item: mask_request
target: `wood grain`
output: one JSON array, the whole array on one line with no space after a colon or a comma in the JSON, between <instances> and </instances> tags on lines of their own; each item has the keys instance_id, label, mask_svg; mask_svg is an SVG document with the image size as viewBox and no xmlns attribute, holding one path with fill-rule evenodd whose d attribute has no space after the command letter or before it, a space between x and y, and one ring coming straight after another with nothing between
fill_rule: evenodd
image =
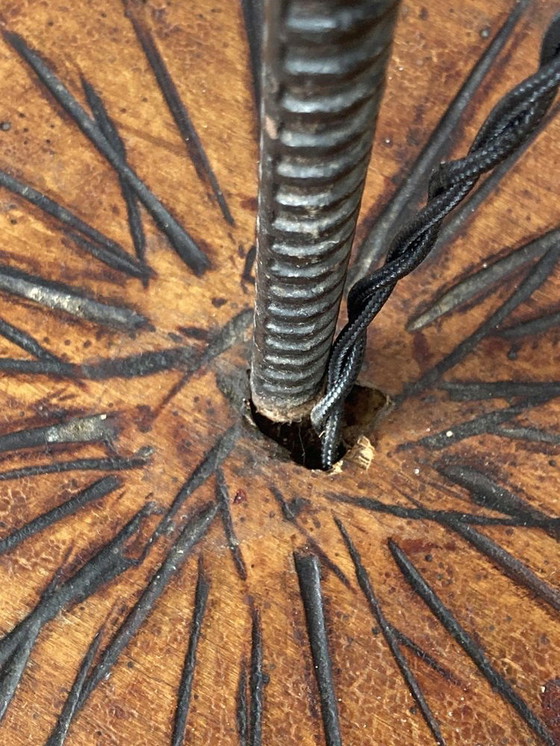
<instances>
[{"instance_id":1,"label":"wood grain","mask_svg":"<svg viewBox=\"0 0 560 746\"><path fill-rule=\"evenodd\" d=\"M0 188L0 631L0 735L3 744L129 745L419 745L526 746L559 743L558 537L559 251L558 163L560 126L555 115L524 151L448 227L439 248L399 288L372 328L362 383L383 390L392 404L364 430L376 449L368 471L349 460L333 475L301 468L250 425L246 403L252 302L251 265L256 202L258 5L254 0L86 2L4 0L0 12L1 29L21 36L81 105L102 135L205 254L211 266L198 277L171 244L122 171L109 164L8 41L0 41L0 169L84 221L72 227L5 186ZM426 176L439 159L463 154L493 103L536 68L541 37L556 9L553 0L448 3L430 0L421 5L403 3L354 254L362 264L374 237L382 247L396 222L382 224L403 184L410 186L396 223L423 201ZM453 108L437 134L438 122L491 43L497 51L479 85L468 85L463 111ZM510 13L520 17L500 32Z\"/></svg>"}]
</instances>

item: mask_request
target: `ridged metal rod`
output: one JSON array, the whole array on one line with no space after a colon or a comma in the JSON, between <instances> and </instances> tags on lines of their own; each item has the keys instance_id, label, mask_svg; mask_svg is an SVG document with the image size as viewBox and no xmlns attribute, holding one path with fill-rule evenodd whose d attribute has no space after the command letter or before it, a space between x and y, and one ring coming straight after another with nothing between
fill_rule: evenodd
<instances>
[{"instance_id":1,"label":"ridged metal rod","mask_svg":"<svg viewBox=\"0 0 560 746\"><path fill-rule=\"evenodd\" d=\"M307 415L321 390L336 324L371 149L399 0L265 0L265 14L262 77L260 169L257 239L256 304L251 383L253 402L260 413L277 422L295 421Z\"/></svg>"}]
</instances>

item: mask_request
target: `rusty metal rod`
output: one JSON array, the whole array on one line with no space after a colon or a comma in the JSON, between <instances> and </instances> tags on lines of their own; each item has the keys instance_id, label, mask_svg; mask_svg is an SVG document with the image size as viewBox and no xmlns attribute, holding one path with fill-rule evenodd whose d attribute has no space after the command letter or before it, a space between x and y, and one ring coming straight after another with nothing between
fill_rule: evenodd
<instances>
[{"instance_id":1,"label":"rusty metal rod","mask_svg":"<svg viewBox=\"0 0 560 746\"><path fill-rule=\"evenodd\" d=\"M296 420L306 416L320 394L335 328L368 165L397 13L399 0L265 0L262 80L260 170L257 239L256 304L251 381L253 402L260 413L279 423Z\"/></svg>"}]
</instances>

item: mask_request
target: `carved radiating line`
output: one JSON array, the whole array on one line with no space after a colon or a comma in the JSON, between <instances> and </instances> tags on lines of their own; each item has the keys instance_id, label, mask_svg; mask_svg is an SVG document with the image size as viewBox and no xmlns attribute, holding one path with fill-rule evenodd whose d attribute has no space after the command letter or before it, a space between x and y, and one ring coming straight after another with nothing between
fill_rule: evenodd
<instances>
[{"instance_id":1,"label":"carved radiating line","mask_svg":"<svg viewBox=\"0 0 560 746\"><path fill-rule=\"evenodd\" d=\"M416 331L429 325L434 321L475 297L488 294L497 284L502 282L520 268L542 257L548 249L549 245L540 238L531 241L512 251L506 256L490 264L487 259L488 266L484 266L474 273L463 279L442 294L425 310L411 319L406 326L409 331ZM495 172L491 176L474 195L476 196L488 183ZM560 231L555 231L558 240L560 240ZM504 332L498 331L500 335L505 336Z\"/></svg>"},{"instance_id":2,"label":"carved radiating line","mask_svg":"<svg viewBox=\"0 0 560 746\"><path fill-rule=\"evenodd\" d=\"M144 447L138 451L136 455L127 458L121 457L94 459L78 459L70 461L60 461L18 468L0 472L0 481L6 481L53 473L60 473L72 471L116 471L140 468L149 463L153 451L152 447Z\"/></svg>"},{"instance_id":3,"label":"carved radiating line","mask_svg":"<svg viewBox=\"0 0 560 746\"><path fill-rule=\"evenodd\" d=\"M138 600L119 627L102 653L97 666L93 669L82 690L79 702L80 709L99 683L108 677L121 654L135 636L174 576L182 567L196 545L205 535L216 515L218 508L216 504L208 503L192 515L169 550L164 560L154 573Z\"/></svg>"},{"instance_id":4,"label":"carved radiating line","mask_svg":"<svg viewBox=\"0 0 560 746\"><path fill-rule=\"evenodd\" d=\"M9 358L0 358L0 371L36 375L55 376L65 378L92 380L107 380L116 378L129 379L154 375L163 372L178 370L189 369L188 376L202 367L202 355L197 361L195 351L188 347L183 346L160 350L148 351L128 356L96 359L93 363L76 363L24 360Z\"/></svg>"},{"instance_id":5,"label":"carved radiating line","mask_svg":"<svg viewBox=\"0 0 560 746\"><path fill-rule=\"evenodd\" d=\"M37 342L37 340L26 332L18 328L4 320L0 318L0 335L1 335L18 346L25 351L43 361L47 361L55 365L64 365L63 361L55 355L47 350Z\"/></svg>"},{"instance_id":6,"label":"carved radiating line","mask_svg":"<svg viewBox=\"0 0 560 746\"><path fill-rule=\"evenodd\" d=\"M457 463L444 463L434 466L440 474L468 491L473 502L478 505L525 520L531 520L535 519L547 522L555 520L557 528L551 531L551 535L555 538L560 538L560 521L533 507L530 503L494 481L490 477L471 466Z\"/></svg>"},{"instance_id":7,"label":"carved radiating line","mask_svg":"<svg viewBox=\"0 0 560 746\"><path fill-rule=\"evenodd\" d=\"M434 615L474 662L491 687L501 695L516 711L528 727L542 739L547 746L555 746L555 742L545 726L521 696L516 692L502 675L496 670L487 657L484 651L475 639L466 632L450 610L444 604L401 548L393 541L389 539L389 547L397 565L414 592L419 595Z\"/></svg>"},{"instance_id":8,"label":"carved radiating line","mask_svg":"<svg viewBox=\"0 0 560 746\"><path fill-rule=\"evenodd\" d=\"M276 485L270 484L269 487L272 494L280 508L284 519L293 524L303 536L309 549L318 556L321 562L332 571L347 588L351 587L350 581L342 570L327 554L321 547L310 533L301 525L297 519L298 512L296 499L296 505L288 503Z\"/></svg>"},{"instance_id":9,"label":"carved radiating line","mask_svg":"<svg viewBox=\"0 0 560 746\"><path fill-rule=\"evenodd\" d=\"M455 401L469 401L482 399L501 398L507 399L521 397L525 399L549 400L560 396L560 381L519 381L506 380L490 382L464 382L460 381L442 382L441 387L449 393L451 399Z\"/></svg>"},{"instance_id":10,"label":"carved radiating line","mask_svg":"<svg viewBox=\"0 0 560 746\"><path fill-rule=\"evenodd\" d=\"M468 525L495 526L521 526L527 528L541 528L548 531L560 531L560 518L541 518L528 516L524 517L500 518L489 516L472 514L456 511L434 510L423 508L412 508L404 506L387 504L373 498L355 497L350 497L343 495L326 495L327 499L337 503L342 503L374 512L390 515L408 520L418 520L423 521L430 520L440 522L450 517Z\"/></svg>"},{"instance_id":11,"label":"carved radiating line","mask_svg":"<svg viewBox=\"0 0 560 746\"><path fill-rule=\"evenodd\" d=\"M26 634L17 645L9 657L3 660L0 673L0 721L2 720L17 690L35 643L44 623L38 615L29 624ZM58 572L49 582L41 597L42 602L51 597L56 588L58 581Z\"/></svg>"},{"instance_id":12,"label":"carved radiating line","mask_svg":"<svg viewBox=\"0 0 560 746\"><path fill-rule=\"evenodd\" d=\"M145 326L149 323L145 317L133 309L102 302L90 297L81 289L77 289L59 282L54 282L0 263L0 290L27 299L45 307L64 312L72 316L87 320L110 327L122 328L131 331Z\"/></svg>"},{"instance_id":13,"label":"carved radiating line","mask_svg":"<svg viewBox=\"0 0 560 746\"><path fill-rule=\"evenodd\" d=\"M56 724L47 741L44 746L62 746L65 742L71 725L78 708L80 698L84 684L90 672L95 657L99 648L104 630L102 628L97 632L82 661Z\"/></svg>"},{"instance_id":14,"label":"carved radiating line","mask_svg":"<svg viewBox=\"0 0 560 746\"><path fill-rule=\"evenodd\" d=\"M516 558L496 542L473 528L452 519L448 520L443 524L447 527L451 528L484 555L497 567L516 583L528 589L536 596L555 610L560 612L560 591L555 588L540 578L524 563Z\"/></svg>"},{"instance_id":15,"label":"carved radiating line","mask_svg":"<svg viewBox=\"0 0 560 746\"><path fill-rule=\"evenodd\" d=\"M79 377L92 380L105 380L115 378L122 378L129 379L157 374L162 372L191 367L199 368L201 364L196 364L195 352L189 347L182 346L162 350L148 351L124 357L105 358L96 360L92 363L86 363L74 367Z\"/></svg>"},{"instance_id":16,"label":"carved radiating line","mask_svg":"<svg viewBox=\"0 0 560 746\"><path fill-rule=\"evenodd\" d=\"M153 509L151 505L147 505L137 512L133 517L119 532L116 536L104 545L82 567L66 580L58 583L58 578L55 578L54 587L47 589L34 609L7 634L0 641L0 667L2 667L24 641L37 622L42 627L51 620L63 609L81 602L96 592L99 587L109 582L138 562L127 554L127 541L138 532L141 522Z\"/></svg>"},{"instance_id":17,"label":"carved radiating line","mask_svg":"<svg viewBox=\"0 0 560 746\"><path fill-rule=\"evenodd\" d=\"M517 339L527 337L531 337L538 334L544 333L550 329L560 325L560 313L544 314L537 318L526 321L513 326L502 328L497 333L501 336L508 339Z\"/></svg>"},{"instance_id":18,"label":"carved radiating line","mask_svg":"<svg viewBox=\"0 0 560 746\"><path fill-rule=\"evenodd\" d=\"M241 660L239 679L236 696L236 722L239 741L239 746L249 746L249 709L247 697L247 689L248 685L247 674L247 664L245 660Z\"/></svg>"},{"instance_id":19,"label":"carved radiating line","mask_svg":"<svg viewBox=\"0 0 560 746\"><path fill-rule=\"evenodd\" d=\"M77 368L72 364L67 363L63 361L47 361L25 360L10 358L0 358L0 371L8 373L20 373L26 375L43 375L54 378L73 378L77 377Z\"/></svg>"},{"instance_id":20,"label":"carved radiating line","mask_svg":"<svg viewBox=\"0 0 560 746\"><path fill-rule=\"evenodd\" d=\"M4 31L3 36L6 41L32 69L43 84L120 176L132 187L142 203L150 213L186 265L197 275L202 275L210 266L209 260L192 238L114 149L94 121L39 55L27 45L23 38L15 33Z\"/></svg>"},{"instance_id":21,"label":"carved radiating line","mask_svg":"<svg viewBox=\"0 0 560 746\"><path fill-rule=\"evenodd\" d=\"M252 614L251 653L249 676L249 737L248 742L249 746L262 746L262 726L264 707L264 690L266 679L263 668L263 645L261 619L258 609L253 606Z\"/></svg>"},{"instance_id":22,"label":"carved radiating line","mask_svg":"<svg viewBox=\"0 0 560 746\"><path fill-rule=\"evenodd\" d=\"M72 515L84 506L109 494L122 485L122 480L114 475L110 475L92 483L61 504L37 517L0 539L0 554L4 554L32 536L42 531L66 517Z\"/></svg>"},{"instance_id":23,"label":"carved radiating line","mask_svg":"<svg viewBox=\"0 0 560 746\"><path fill-rule=\"evenodd\" d=\"M129 0L124 0L127 16L132 24L137 37L151 68L164 99L185 144L194 167L198 176L209 189L217 202L224 218L230 225L234 225L234 220L203 145L180 94L160 52L148 28L136 15Z\"/></svg>"},{"instance_id":24,"label":"carved radiating line","mask_svg":"<svg viewBox=\"0 0 560 746\"><path fill-rule=\"evenodd\" d=\"M242 283L247 283L250 285L255 285L254 265L256 258L256 245L252 245L247 251L247 252L241 277ZM243 289L246 290L242 284Z\"/></svg>"},{"instance_id":25,"label":"carved radiating line","mask_svg":"<svg viewBox=\"0 0 560 746\"><path fill-rule=\"evenodd\" d=\"M239 434L237 426L232 426L223 436L218 439L196 467L178 492L160 525L156 530L156 535L167 532L172 526L176 515L182 508L185 502L206 480L214 474L219 466L229 454L237 441Z\"/></svg>"},{"instance_id":26,"label":"carved radiating line","mask_svg":"<svg viewBox=\"0 0 560 746\"><path fill-rule=\"evenodd\" d=\"M40 620L35 620L29 626L23 639L9 659L4 663L0 677L0 721L3 719L8 707L12 700L22 677L37 638L42 628L42 624Z\"/></svg>"},{"instance_id":27,"label":"carved radiating line","mask_svg":"<svg viewBox=\"0 0 560 746\"><path fill-rule=\"evenodd\" d=\"M234 345L240 343L244 337L253 320L253 308L246 308L235 315L220 329L212 336L205 354L209 359L225 351Z\"/></svg>"},{"instance_id":28,"label":"carved radiating line","mask_svg":"<svg viewBox=\"0 0 560 746\"><path fill-rule=\"evenodd\" d=\"M391 625L392 630L398 642L406 647L421 661L447 681L457 686L462 686L461 681L448 668L444 666L419 645L406 635L399 629L393 625Z\"/></svg>"},{"instance_id":29,"label":"carved radiating line","mask_svg":"<svg viewBox=\"0 0 560 746\"><path fill-rule=\"evenodd\" d=\"M305 612L308 636L314 665L314 672L319 692L326 746L342 746L337 700L334 684L331 659L326 626L321 585L319 560L315 556L295 553L294 558L302 600Z\"/></svg>"},{"instance_id":30,"label":"carved radiating line","mask_svg":"<svg viewBox=\"0 0 560 746\"><path fill-rule=\"evenodd\" d=\"M109 115L101 98L89 81L82 77L82 86L90 107L97 123L102 133L125 162L127 158L126 148L115 124ZM137 197L128 182L119 176L122 194L126 205L129 228L137 259L142 265L146 265L146 240Z\"/></svg>"},{"instance_id":31,"label":"carved radiating line","mask_svg":"<svg viewBox=\"0 0 560 746\"><path fill-rule=\"evenodd\" d=\"M118 428L116 424L114 415L98 414L82 417L75 417L63 422L40 427L33 427L3 434L0 434L0 453L43 446L77 443L88 443L102 441L111 442L118 433Z\"/></svg>"},{"instance_id":32,"label":"carved radiating line","mask_svg":"<svg viewBox=\"0 0 560 746\"><path fill-rule=\"evenodd\" d=\"M201 558L199 567L189 641L180 683L174 722L172 741L172 746L182 746L184 742L193 682L196 665L197 650L200 638L210 587L210 583L205 573Z\"/></svg>"},{"instance_id":33,"label":"carved radiating line","mask_svg":"<svg viewBox=\"0 0 560 746\"><path fill-rule=\"evenodd\" d=\"M241 4L249 51L250 68L255 102L257 113L257 117L260 113L261 91L260 80L261 74L262 44L263 16L263 0L240 0Z\"/></svg>"},{"instance_id":34,"label":"carved radiating line","mask_svg":"<svg viewBox=\"0 0 560 746\"><path fill-rule=\"evenodd\" d=\"M543 132L557 115L560 110L560 106L555 106L522 145L490 173L486 179L452 212L449 218L443 225L440 231L436 245L436 249L448 245L470 220L477 209L492 195L496 192L502 180L511 170L533 143L539 134Z\"/></svg>"},{"instance_id":35,"label":"carved radiating line","mask_svg":"<svg viewBox=\"0 0 560 746\"><path fill-rule=\"evenodd\" d=\"M127 356L96 359L95 362L78 364L61 362L19 360L8 358L0 358L0 370L38 375L53 375L78 379L101 380L116 378L123 378L127 379L153 375L162 372L174 370L186 370L182 379L174 385L162 404L155 408L155 415L159 414L162 407L183 387L193 374L207 366L213 359L241 341L250 323L252 316L252 310L246 309L235 316L212 338L204 351L199 354L195 349L185 346L144 352Z\"/></svg>"},{"instance_id":36,"label":"carved radiating line","mask_svg":"<svg viewBox=\"0 0 560 746\"><path fill-rule=\"evenodd\" d=\"M0 358L0 371L38 376L36 375L84 380L106 380L118 378L125 379L149 376L168 371L189 368L189 376L202 366L193 364L195 356L192 350L186 347L177 347L164 350L150 351L124 357L98 359L93 363L76 364L62 361L58 362L22 360L11 358Z\"/></svg>"},{"instance_id":37,"label":"carved radiating line","mask_svg":"<svg viewBox=\"0 0 560 746\"><path fill-rule=\"evenodd\" d=\"M136 259L132 257L120 258L115 260L111 253L98 246L88 239L73 231L66 230L64 233L66 237L70 239L78 246L85 251L109 266L122 272L127 273L132 277L140 278L145 284L148 278L154 273L144 265L139 265ZM63 241L64 245L68 245L68 242Z\"/></svg>"},{"instance_id":38,"label":"carved radiating line","mask_svg":"<svg viewBox=\"0 0 560 746\"><path fill-rule=\"evenodd\" d=\"M359 553L342 522L336 517L335 522L342 536L355 568L356 579L365 597L373 617L379 626L392 655L406 684L437 744L445 746L445 742L438 723L429 706L420 685L401 650L398 638L392 626L386 618L380 603L373 589L370 577L362 561Z\"/></svg>"},{"instance_id":39,"label":"carved radiating line","mask_svg":"<svg viewBox=\"0 0 560 746\"><path fill-rule=\"evenodd\" d=\"M222 469L216 468L216 495L219 506L226 537L236 571L242 580L247 580L247 571L245 562L236 536L232 517L230 509L230 496Z\"/></svg>"},{"instance_id":40,"label":"carved radiating line","mask_svg":"<svg viewBox=\"0 0 560 746\"><path fill-rule=\"evenodd\" d=\"M173 386L160 405L154 408L154 417L160 414L161 409L182 389L194 373L204 368L215 358L242 340L252 318L252 310L246 309L235 316L212 338L204 351L200 354L194 348L182 346L159 350L148 351L123 357L99 358L90 363L70 363L63 361L23 360L11 358L0 358L0 371L36 375L54 376L64 378L95 380L106 380L114 378L122 378L127 379L152 375L173 370L181 370L186 371L178 383Z\"/></svg>"},{"instance_id":41,"label":"carved radiating line","mask_svg":"<svg viewBox=\"0 0 560 746\"><path fill-rule=\"evenodd\" d=\"M68 233L83 249L107 265L131 276L143 278L146 274L146 269L141 266L117 243L110 239L63 207L56 202L32 187L0 170L0 186L21 197L51 216L73 231Z\"/></svg>"},{"instance_id":42,"label":"carved radiating line","mask_svg":"<svg viewBox=\"0 0 560 746\"><path fill-rule=\"evenodd\" d=\"M405 449L413 445L420 445L435 450L441 450L465 439L478 435L492 432L495 427L526 411L530 404L524 403L495 410L481 415L470 420L452 424L449 428L432 435L426 436L412 443L403 443L399 449Z\"/></svg>"},{"instance_id":43,"label":"carved radiating line","mask_svg":"<svg viewBox=\"0 0 560 746\"><path fill-rule=\"evenodd\" d=\"M555 269L560 257L560 230L554 230L543 235L535 242L537 247L546 247L544 252L521 283L517 284L508 299L469 335L462 340L455 348L418 379L405 387L405 394L410 396L416 394L435 383L445 372L459 364L467 355L473 351L480 341L495 331L519 305L531 297L543 284Z\"/></svg>"},{"instance_id":44,"label":"carved radiating line","mask_svg":"<svg viewBox=\"0 0 560 746\"><path fill-rule=\"evenodd\" d=\"M244 309L227 322L212 338L200 358L198 367L203 367L210 363L213 359L241 341L250 325L253 317L253 309ZM183 388L191 377L194 370L188 370L178 382L173 385L160 404L155 410L156 417Z\"/></svg>"},{"instance_id":45,"label":"carved radiating line","mask_svg":"<svg viewBox=\"0 0 560 746\"><path fill-rule=\"evenodd\" d=\"M554 445L560 445L560 435L555 433L532 427L507 427L501 426L493 430L493 434L512 439L523 441L527 443L536 443Z\"/></svg>"},{"instance_id":46,"label":"carved radiating line","mask_svg":"<svg viewBox=\"0 0 560 746\"><path fill-rule=\"evenodd\" d=\"M483 80L494 64L529 4L528 0L523 0L515 5L508 17L469 74L455 97L450 104L408 173L403 176L402 184L376 219L372 229L361 244L356 261L349 273L349 284L353 283L368 272L372 264L378 260L388 248L392 237L398 228L411 213L422 193L432 170L437 166L453 142L453 137L464 111L472 101Z\"/></svg>"}]
</instances>

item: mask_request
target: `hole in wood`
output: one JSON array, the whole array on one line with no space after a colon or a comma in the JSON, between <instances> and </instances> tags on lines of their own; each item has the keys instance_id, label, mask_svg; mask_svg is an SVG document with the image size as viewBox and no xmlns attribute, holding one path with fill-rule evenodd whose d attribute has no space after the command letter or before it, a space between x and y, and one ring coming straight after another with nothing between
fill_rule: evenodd
<instances>
[{"instance_id":1,"label":"hole in wood","mask_svg":"<svg viewBox=\"0 0 560 746\"><path fill-rule=\"evenodd\" d=\"M262 433L286 450L292 461L309 469L321 469L321 443L308 418L291 422L275 422L258 412L251 401L251 413L255 424ZM355 385L345 403L341 445L337 457L337 462L344 458L345 454L355 446L361 436L370 432L374 420L388 402L387 396L377 389L361 385Z\"/></svg>"}]
</instances>

